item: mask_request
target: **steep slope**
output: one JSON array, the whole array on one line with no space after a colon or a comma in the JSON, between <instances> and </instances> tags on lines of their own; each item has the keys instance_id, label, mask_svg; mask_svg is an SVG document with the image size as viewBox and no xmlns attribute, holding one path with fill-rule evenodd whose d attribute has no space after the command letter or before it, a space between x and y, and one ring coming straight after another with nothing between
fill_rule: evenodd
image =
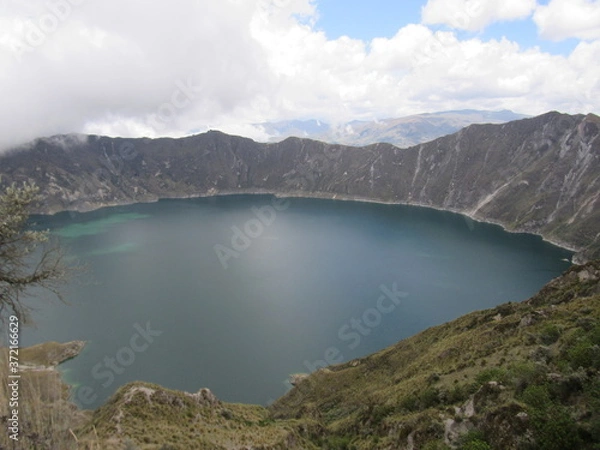
<instances>
[{"instance_id":1,"label":"steep slope","mask_svg":"<svg viewBox=\"0 0 600 450\"><path fill-rule=\"evenodd\" d=\"M316 372L298 383L295 388L270 407L276 420L293 418L314 420L323 428L322 443L342 442L348 447L379 449L442 448L452 445L481 449L595 449L600 441L600 325L600 261L581 266L576 266L544 287L539 293L523 303L508 303L489 310L471 313L452 322L429 329L373 355ZM479 441L479 446L467 446L469 442ZM324 448L343 448L331 445Z\"/></svg>"},{"instance_id":2,"label":"steep slope","mask_svg":"<svg viewBox=\"0 0 600 450\"><path fill-rule=\"evenodd\" d=\"M90 136L68 136L37 140L30 148L17 150L0 157L2 183L33 180L42 187L46 202L41 211L52 212L69 209L87 210L107 205L152 201L159 198L259 192L280 195L356 199L420 205L460 212L481 220L498 223L510 230L538 233L550 240L580 251L579 260L600 255L600 117L593 115L568 115L552 112L541 116L500 125L472 125L455 134L405 150L386 144L377 144L365 147L350 147L294 138L275 144L262 144L246 139L215 132L179 139L126 139Z\"/></svg>"}]
</instances>

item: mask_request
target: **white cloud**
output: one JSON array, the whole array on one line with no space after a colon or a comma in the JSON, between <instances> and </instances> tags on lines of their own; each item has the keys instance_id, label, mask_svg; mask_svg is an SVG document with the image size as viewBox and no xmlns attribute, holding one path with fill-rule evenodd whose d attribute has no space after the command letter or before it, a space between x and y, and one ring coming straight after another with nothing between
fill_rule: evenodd
<instances>
[{"instance_id":1,"label":"white cloud","mask_svg":"<svg viewBox=\"0 0 600 450\"><path fill-rule=\"evenodd\" d=\"M547 54L538 49L522 50L517 43L504 39L485 42L479 39L459 40L453 32L434 32L424 25L409 25L399 30L395 37L374 39L368 47L363 42L344 38L328 42L324 35L305 28L288 30L276 39L272 36L263 36L269 44L269 55L286 54L286 59L274 58L279 79L277 97L283 99L276 109L288 118L303 117L324 118L332 122L361 118L391 117L425 111L465 108L512 109L526 113L537 114L554 108L572 112L597 110L598 106L592 95L600 93L600 86L592 84L578 92L575 87L596 76L598 70L597 65L576 66L568 58Z\"/></svg>"},{"instance_id":2,"label":"white cloud","mask_svg":"<svg viewBox=\"0 0 600 450\"><path fill-rule=\"evenodd\" d=\"M540 5L536 10L533 18L538 27L541 37L548 39L557 41L572 37L587 40L591 40L600 39L600 0L551 0L548 5Z\"/></svg>"},{"instance_id":3,"label":"white cloud","mask_svg":"<svg viewBox=\"0 0 600 450\"><path fill-rule=\"evenodd\" d=\"M0 138L3 144L20 142L40 135L83 130L103 131L103 125L112 120L118 123L105 128L120 130L131 128L132 134L144 129L149 134L171 134L198 127L217 116L231 114L239 104L269 91L271 74L266 68L266 53L251 36L248 25L259 9L264 9L267 2L198 1L178 0L149 4L137 0L85 2L70 0L53 0L71 9L61 19L50 11L43 0L31 0L27 2L0 2L0 99ZM193 81L194 97L168 119L159 121L162 127L156 127L155 117L162 105L170 102L179 82ZM291 4L272 8L284 16L305 11ZM53 27L49 17L55 17L58 26Z\"/></svg>"},{"instance_id":4,"label":"white cloud","mask_svg":"<svg viewBox=\"0 0 600 450\"><path fill-rule=\"evenodd\" d=\"M427 4L422 9L422 19L424 24L444 24L456 29L472 31L480 31L494 22L521 19L529 17L536 7L536 0L428 0Z\"/></svg>"},{"instance_id":5,"label":"white cloud","mask_svg":"<svg viewBox=\"0 0 600 450\"><path fill-rule=\"evenodd\" d=\"M551 55L536 48L524 50L508 39L484 41L477 38L462 40L453 32L435 32L423 24L405 25L391 38L378 38L369 43L345 37L329 41L324 33L316 31L312 23L318 12L311 0L224 0L219 2L180 0L149 5L141 0L107 0L97 3L69 0L50 0L72 6L57 23L54 31L45 31L34 43L35 26L51 29L41 18L49 13L44 0L0 1L0 148L57 133L79 132L127 136L176 136L216 129L263 139L264 131L254 123L291 119L320 119L334 124L355 119L372 119L459 108L508 109L535 115L554 108L569 112L600 111L600 88L597 77L600 41L581 43L569 57ZM31 45L31 51L15 54L15 43ZM509 17L507 11L494 17Z\"/></svg>"}]
</instances>

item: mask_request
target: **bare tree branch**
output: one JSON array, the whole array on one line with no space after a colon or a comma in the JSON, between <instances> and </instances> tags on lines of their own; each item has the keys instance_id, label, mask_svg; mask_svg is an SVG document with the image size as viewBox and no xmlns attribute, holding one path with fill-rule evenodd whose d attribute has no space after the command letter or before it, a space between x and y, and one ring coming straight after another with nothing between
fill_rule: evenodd
<instances>
[{"instance_id":1,"label":"bare tree branch","mask_svg":"<svg viewBox=\"0 0 600 450\"><path fill-rule=\"evenodd\" d=\"M25 183L21 187L14 184L7 187L0 196L0 319L3 323L9 315L14 315L24 322L28 321L31 308L23 301L30 296L33 289L41 288L52 293L62 300L59 288L67 280L70 270L65 263L64 253L59 244L50 240L48 231L35 231L30 229L29 220L31 209L40 200L39 188L32 184Z\"/></svg>"}]
</instances>

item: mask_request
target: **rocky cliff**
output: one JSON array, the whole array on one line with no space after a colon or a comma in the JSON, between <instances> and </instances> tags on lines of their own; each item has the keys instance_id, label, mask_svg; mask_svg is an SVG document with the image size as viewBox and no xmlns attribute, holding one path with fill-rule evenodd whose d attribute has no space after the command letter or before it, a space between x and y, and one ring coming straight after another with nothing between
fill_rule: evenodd
<instances>
[{"instance_id":1,"label":"rocky cliff","mask_svg":"<svg viewBox=\"0 0 600 450\"><path fill-rule=\"evenodd\" d=\"M386 143L354 148L292 137L275 144L263 144L247 139L214 132L178 139L128 139L91 136L61 136L37 140L29 146L14 150L0 157L2 183L34 181L41 187L46 200L40 211L52 213L62 210L88 210L108 205L153 201L162 198L257 192L281 195L354 199L421 205L463 213L480 220L501 224L509 230L537 233L552 241L577 250L579 260L600 256L600 120L596 115L569 115L552 112L540 116L497 125L472 125L454 134L404 150Z\"/></svg>"}]
</instances>

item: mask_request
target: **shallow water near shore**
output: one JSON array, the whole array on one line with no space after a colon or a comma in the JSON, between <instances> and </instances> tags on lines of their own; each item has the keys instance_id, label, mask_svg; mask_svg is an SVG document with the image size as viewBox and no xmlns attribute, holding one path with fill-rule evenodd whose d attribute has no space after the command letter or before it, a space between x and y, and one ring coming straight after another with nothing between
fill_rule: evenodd
<instances>
[{"instance_id":1,"label":"shallow water near shore","mask_svg":"<svg viewBox=\"0 0 600 450\"><path fill-rule=\"evenodd\" d=\"M87 265L89 270L66 288L67 305L40 299L34 317L38 327L23 330L22 346L45 341L87 340L88 345L81 355L61 366L67 381L74 386L74 399L81 407L94 408L103 403L119 386L138 379L192 392L206 386L224 401L265 404L285 393L287 375L362 356L381 349L430 326L446 322L474 310L489 308L508 301L522 301L569 267L572 253L543 241L539 236L507 233L497 226L476 222L461 215L418 207L297 198L286 200L264 195L243 195L180 200L172 200L103 209L87 213L63 213L35 218L38 226L51 229L69 249L69 253Z\"/></svg>"}]
</instances>

